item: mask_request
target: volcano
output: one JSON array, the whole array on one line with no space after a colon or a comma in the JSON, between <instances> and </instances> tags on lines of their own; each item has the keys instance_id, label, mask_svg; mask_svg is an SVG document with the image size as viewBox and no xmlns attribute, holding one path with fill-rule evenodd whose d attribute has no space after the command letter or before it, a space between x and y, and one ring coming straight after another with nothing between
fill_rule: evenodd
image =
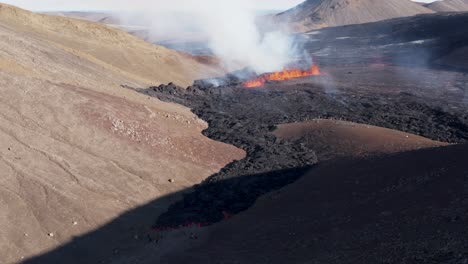
<instances>
[{"instance_id":1,"label":"volcano","mask_svg":"<svg viewBox=\"0 0 468 264\"><path fill-rule=\"evenodd\" d=\"M278 14L274 18L275 22L284 23L292 26L293 30L301 32L313 29L334 26L372 22L394 18L411 16L426 13L432 13L433 11L418 4L414 3L409 0L389 0L385 1L373 0L309 0L294 8Z\"/></svg>"},{"instance_id":2,"label":"volcano","mask_svg":"<svg viewBox=\"0 0 468 264\"><path fill-rule=\"evenodd\" d=\"M439 12L455 12L468 11L468 0L444 0L442 1L438 1L425 5L428 8L434 11Z\"/></svg>"},{"instance_id":3,"label":"volcano","mask_svg":"<svg viewBox=\"0 0 468 264\"><path fill-rule=\"evenodd\" d=\"M451 264L468 263L468 67L468 13L434 13L361 24L326 28L292 36L289 44L298 48L283 71L270 73L257 72L254 66L227 73L215 67L216 58L191 56L149 44L118 29L87 21L35 14L0 4L0 172L0 263L137 264L222 263L256 264L311 263L361 264L366 263ZM366 12L407 12L412 3L407 0L377 1L353 0L307 1L301 8L317 9L337 21L343 13L378 19ZM219 22L234 22L224 17ZM233 34L244 41L246 36Z\"/></svg>"}]
</instances>

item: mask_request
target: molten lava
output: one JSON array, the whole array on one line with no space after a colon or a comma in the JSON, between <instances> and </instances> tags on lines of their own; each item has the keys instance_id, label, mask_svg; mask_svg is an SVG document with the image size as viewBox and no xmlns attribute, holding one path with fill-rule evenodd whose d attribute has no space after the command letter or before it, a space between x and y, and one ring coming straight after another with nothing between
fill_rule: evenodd
<instances>
[{"instance_id":1,"label":"molten lava","mask_svg":"<svg viewBox=\"0 0 468 264\"><path fill-rule=\"evenodd\" d=\"M251 88L260 87L264 85L268 81L282 81L311 76L320 75L320 68L316 65L312 65L310 70L294 69L285 69L280 72L276 72L268 74L264 74L255 79L247 81L242 85L246 88Z\"/></svg>"},{"instance_id":2,"label":"molten lava","mask_svg":"<svg viewBox=\"0 0 468 264\"><path fill-rule=\"evenodd\" d=\"M264 85L265 83L265 79L264 79L260 77L257 79L248 81L244 83L244 87L249 88L259 87Z\"/></svg>"}]
</instances>

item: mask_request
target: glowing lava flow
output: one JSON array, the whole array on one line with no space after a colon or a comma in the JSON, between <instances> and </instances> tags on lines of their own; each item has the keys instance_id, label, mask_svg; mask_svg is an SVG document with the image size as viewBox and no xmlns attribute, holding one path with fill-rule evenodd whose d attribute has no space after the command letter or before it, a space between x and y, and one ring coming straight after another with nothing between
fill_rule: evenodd
<instances>
[{"instance_id":1,"label":"glowing lava flow","mask_svg":"<svg viewBox=\"0 0 468 264\"><path fill-rule=\"evenodd\" d=\"M268 74L264 74L255 79L247 81L242 85L246 88L251 88L260 87L264 85L268 81L281 81L288 80L305 77L310 76L320 75L320 68L316 65L312 65L310 70L292 69L291 70L285 69L282 71Z\"/></svg>"},{"instance_id":2,"label":"glowing lava flow","mask_svg":"<svg viewBox=\"0 0 468 264\"><path fill-rule=\"evenodd\" d=\"M244 83L244 87L247 88L252 88L259 87L264 85L266 81L262 78L260 77L257 79L248 81Z\"/></svg>"}]
</instances>

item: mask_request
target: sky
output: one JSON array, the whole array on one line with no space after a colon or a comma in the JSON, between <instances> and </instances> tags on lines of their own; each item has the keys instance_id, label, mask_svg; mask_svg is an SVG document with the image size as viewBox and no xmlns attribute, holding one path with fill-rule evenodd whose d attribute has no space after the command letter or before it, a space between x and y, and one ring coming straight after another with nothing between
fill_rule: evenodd
<instances>
[{"instance_id":1,"label":"sky","mask_svg":"<svg viewBox=\"0 0 468 264\"><path fill-rule=\"evenodd\" d=\"M112 10L123 11L128 8L128 3L133 3L133 5L138 5L138 2L144 3L146 1L138 0L0 0L2 2L10 4L31 10L38 11L67 11L71 10L75 11L80 10L85 10L92 11L90 10L110 11ZM304 1L305 0L249 0L256 9L267 10L281 10L290 8ZM421 2L431 2L434 0L417 0ZM191 0L187 2L194 2Z\"/></svg>"}]
</instances>

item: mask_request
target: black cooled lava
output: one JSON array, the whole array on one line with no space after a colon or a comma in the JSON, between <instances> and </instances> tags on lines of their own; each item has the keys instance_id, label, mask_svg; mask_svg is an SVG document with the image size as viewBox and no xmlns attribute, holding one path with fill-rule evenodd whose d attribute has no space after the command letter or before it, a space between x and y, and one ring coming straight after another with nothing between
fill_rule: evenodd
<instances>
[{"instance_id":1,"label":"black cooled lava","mask_svg":"<svg viewBox=\"0 0 468 264\"><path fill-rule=\"evenodd\" d=\"M320 85L309 83L298 84L270 83L259 89L246 89L239 86L235 80L230 80L230 86L216 87L201 81L186 89L171 84L152 87L141 92L165 101L178 103L191 108L194 113L209 124L209 128L203 132L209 138L231 144L243 149L247 152L247 158L233 162L195 187L193 192L186 194L182 200L172 205L157 221L156 228L175 228L191 223L211 224L223 220L227 214L235 214L247 209L263 194L283 187L297 180L312 166L318 162L314 150L300 142L279 140L271 133L278 124L302 121L318 118L333 118L374 125L421 135L433 139L449 142L468 142L468 115L464 112L450 112L443 109L443 102L431 101L406 93L390 94L358 94L348 91L329 93Z\"/></svg>"}]
</instances>

